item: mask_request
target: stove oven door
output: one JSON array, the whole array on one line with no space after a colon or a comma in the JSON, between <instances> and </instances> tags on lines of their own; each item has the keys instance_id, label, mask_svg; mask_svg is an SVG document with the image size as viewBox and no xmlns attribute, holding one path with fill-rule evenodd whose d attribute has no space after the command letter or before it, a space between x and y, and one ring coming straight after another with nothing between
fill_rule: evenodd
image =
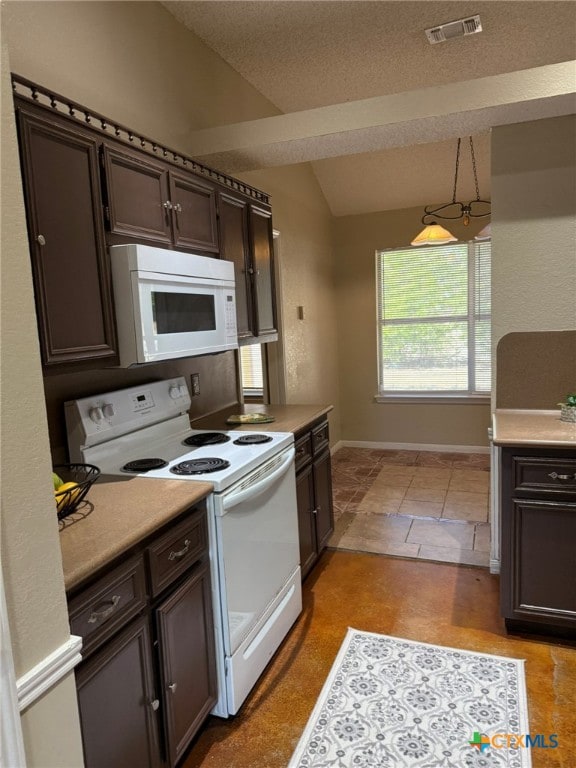
<instances>
[{"instance_id":1,"label":"stove oven door","mask_svg":"<svg viewBox=\"0 0 576 768\"><path fill-rule=\"evenodd\" d=\"M215 496L216 530L220 584L220 596L224 649L226 660L228 707L230 714L235 714L300 612L302 607L294 460L294 448L292 447L268 461L231 489Z\"/></svg>"}]
</instances>

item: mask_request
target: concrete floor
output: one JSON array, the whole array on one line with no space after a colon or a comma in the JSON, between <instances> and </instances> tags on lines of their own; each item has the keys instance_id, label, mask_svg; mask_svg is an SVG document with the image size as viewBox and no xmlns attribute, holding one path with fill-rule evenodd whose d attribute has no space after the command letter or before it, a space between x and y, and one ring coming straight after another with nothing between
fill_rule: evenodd
<instances>
[{"instance_id":1,"label":"concrete floor","mask_svg":"<svg viewBox=\"0 0 576 768\"><path fill-rule=\"evenodd\" d=\"M304 584L304 609L293 629L252 692L238 715L228 721L210 717L181 765L185 768L285 768L303 730L348 627L469 650L525 659L531 734L558 734L558 749L532 749L533 768L574 768L576 764L576 643L508 636L498 610L498 578L483 568L344 551L326 551Z\"/></svg>"}]
</instances>

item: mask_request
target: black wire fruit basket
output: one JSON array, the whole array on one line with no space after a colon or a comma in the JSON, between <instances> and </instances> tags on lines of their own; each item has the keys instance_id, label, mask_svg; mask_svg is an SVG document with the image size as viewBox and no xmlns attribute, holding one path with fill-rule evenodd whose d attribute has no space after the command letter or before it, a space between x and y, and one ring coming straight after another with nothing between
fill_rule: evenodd
<instances>
[{"instance_id":1,"label":"black wire fruit basket","mask_svg":"<svg viewBox=\"0 0 576 768\"><path fill-rule=\"evenodd\" d=\"M58 519L62 519L73 513L85 498L90 488L100 474L100 470L97 466L81 463L57 465L53 467L53 472L62 480L61 491L55 488L54 492Z\"/></svg>"}]
</instances>

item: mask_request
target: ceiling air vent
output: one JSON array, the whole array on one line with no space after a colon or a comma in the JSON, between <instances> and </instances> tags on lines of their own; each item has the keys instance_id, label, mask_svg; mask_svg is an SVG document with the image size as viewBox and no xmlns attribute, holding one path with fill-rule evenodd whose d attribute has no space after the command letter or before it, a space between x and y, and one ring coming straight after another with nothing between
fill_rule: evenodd
<instances>
[{"instance_id":1,"label":"ceiling air vent","mask_svg":"<svg viewBox=\"0 0 576 768\"><path fill-rule=\"evenodd\" d=\"M431 44L441 43L451 39L478 33L482 31L482 27L479 15L469 17L450 22L425 30L426 36Z\"/></svg>"}]
</instances>

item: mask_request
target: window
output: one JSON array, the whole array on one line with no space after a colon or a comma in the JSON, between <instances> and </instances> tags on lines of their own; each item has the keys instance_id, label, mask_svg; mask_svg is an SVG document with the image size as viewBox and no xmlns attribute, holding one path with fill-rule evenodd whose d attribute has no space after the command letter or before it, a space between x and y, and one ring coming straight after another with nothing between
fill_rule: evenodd
<instances>
[{"instance_id":1,"label":"window","mask_svg":"<svg viewBox=\"0 0 576 768\"><path fill-rule=\"evenodd\" d=\"M377 252L377 278L379 395L488 395L491 384L491 324L490 317L491 241L484 241Z\"/></svg>"},{"instance_id":2,"label":"window","mask_svg":"<svg viewBox=\"0 0 576 768\"><path fill-rule=\"evenodd\" d=\"M259 344L240 347L240 361L241 383L244 396L250 398L262 398L264 387L262 356L262 350Z\"/></svg>"}]
</instances>

